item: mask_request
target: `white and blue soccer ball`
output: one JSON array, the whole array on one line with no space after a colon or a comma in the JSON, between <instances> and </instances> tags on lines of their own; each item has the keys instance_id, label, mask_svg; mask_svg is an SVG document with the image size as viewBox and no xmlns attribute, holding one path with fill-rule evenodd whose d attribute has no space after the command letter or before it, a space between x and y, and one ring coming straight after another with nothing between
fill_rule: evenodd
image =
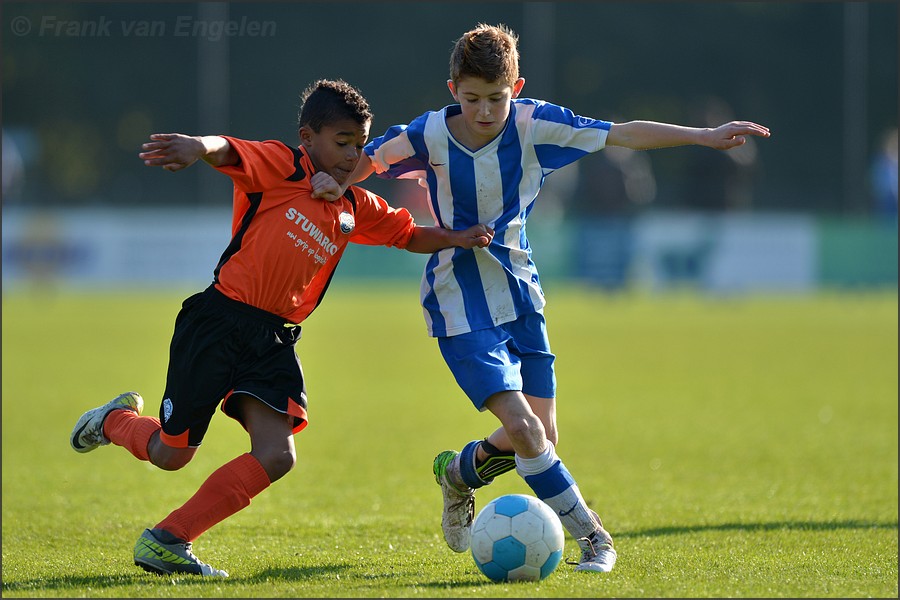
<instances>
[{"instance_id":1,"label":"white and blue soccer ball","mask_svg":"<svg viewBox=\"0 0 900 600\"><path fill-rule=\"evenodd\" d=\"M477 566L484 575L495 582L514 581L541 581L555 570L561 560L564 544L563 528L557 515L547 504L535 497L522 494L510 494L498 497L487 504L477 515L472 525L471 542L471 553Z\"/></svg>"}]
</instances>

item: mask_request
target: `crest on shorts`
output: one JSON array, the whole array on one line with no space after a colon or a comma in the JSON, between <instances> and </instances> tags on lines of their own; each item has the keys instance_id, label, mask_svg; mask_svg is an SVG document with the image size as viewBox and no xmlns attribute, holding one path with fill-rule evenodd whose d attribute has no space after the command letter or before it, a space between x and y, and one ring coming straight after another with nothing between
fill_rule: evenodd
<instances>
[{"instance_id":1,"label":"crest on shorts","mask_svg":"<svg viewBox=\"0 0 900 600\"><path fill-rule=\"evenodd\" d=\"M345 234L348 234L352 232L355 226L355 220L353 215L347 212L342 212L339 216L339 221L341 232Z\"/></svg>"}]
</instances>

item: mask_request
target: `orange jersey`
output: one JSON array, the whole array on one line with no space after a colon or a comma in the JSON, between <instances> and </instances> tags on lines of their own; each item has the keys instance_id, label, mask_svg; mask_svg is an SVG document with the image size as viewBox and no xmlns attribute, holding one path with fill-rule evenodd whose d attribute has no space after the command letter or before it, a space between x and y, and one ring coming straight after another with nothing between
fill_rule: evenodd
<instances>
[{"instance_id":1,"label":"orange jersey","mask_svg":"<svg viewBox=\"0 0 900 600\"><path fill-rule=\"evenodd\" d=\"M304 148L291 147L279 141L248 141L224 136L241 157L239 165L217 168L232 178L234 184L232 238L215 269L214 286L228 297L283 317L290 323L299 324L319 305L348 242L406 248L416 225L407 209L393 209L382 198L364 189L352 186L342 198L333 202L312 198L311 175L316 171Z\"/></svg>"}]
</instances>

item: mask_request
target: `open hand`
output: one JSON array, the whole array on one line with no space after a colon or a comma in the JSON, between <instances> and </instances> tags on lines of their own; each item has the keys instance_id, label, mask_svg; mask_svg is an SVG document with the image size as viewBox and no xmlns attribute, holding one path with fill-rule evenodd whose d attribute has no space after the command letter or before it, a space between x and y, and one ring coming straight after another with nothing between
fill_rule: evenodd
<instances>
[{"instance_id":1,"label":"open hand","mask_svg":"<svg viewBox=\"0 0 900 600\"><path fill-rule=\"evenodd\" d=\"M748 140L743 136L750 135L765 137L770 137L770 132L768 128L752 122L744 121L733 121L708 131L705 141L707 146L721 150L727 150L742 145Z\"/></svg>"},{"instance_id":2,"label":"open hand","mask_svg":"<svg viewBox=\"0 0 900 600\"><path fill-rule=\"evenodd\" d=\"M171 134L153 134L149 136L152 141L142 144L142 151L139 155L146 166L160 166L165 169L173 172L187 168L204 155L206 151L204 144L196 137L175 133Z\"/></svg>"}]
</instances>

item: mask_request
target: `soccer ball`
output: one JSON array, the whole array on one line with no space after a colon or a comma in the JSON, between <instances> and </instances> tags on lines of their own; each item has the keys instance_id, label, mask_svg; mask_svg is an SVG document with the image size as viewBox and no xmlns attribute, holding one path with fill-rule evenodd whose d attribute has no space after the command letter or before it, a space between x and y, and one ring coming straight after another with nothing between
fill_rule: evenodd
<instances>
[{"instance_id":1,"label":"soccer ball","mask_svg":"<svg viewBox=\"0 0 900 600\"><path fill-rule=\"evenodd\" d=\"M555 513L547 504L535 497L521 494L502 495L488 503L479 513L473 522L471 538L471 551L475 564L484 575L495 582L508 581L540 581L552 573L560 562L564 545L564 536L561 522Z\"/></svg>"}]
</instances>

